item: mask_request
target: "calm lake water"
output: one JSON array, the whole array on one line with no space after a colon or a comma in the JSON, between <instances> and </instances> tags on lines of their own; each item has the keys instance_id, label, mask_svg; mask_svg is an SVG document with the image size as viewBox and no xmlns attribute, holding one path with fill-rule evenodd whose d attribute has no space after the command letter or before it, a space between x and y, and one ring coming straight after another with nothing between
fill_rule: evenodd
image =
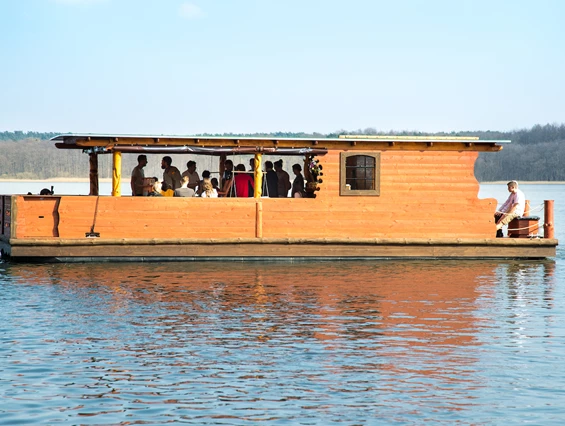
<instances>
[{"instance_id":1,"label":"calm lake water","mask_svg":"<svg viewBox=\"0 0 565 426\"><path fill-rule=\"evenodd\" d=\"M76 264L39 265L0 263L0 424L100 425L167 424L224 425L499 424L559 425L565 418L565 251L559 246L557 258L544 261L383 261L369 262ZM522 185L534 208L545 199L555 199L557 237L565 242L565 185ZM506 199L505 186L481 185L480 196Z\"/></svg>"}]
</instances>

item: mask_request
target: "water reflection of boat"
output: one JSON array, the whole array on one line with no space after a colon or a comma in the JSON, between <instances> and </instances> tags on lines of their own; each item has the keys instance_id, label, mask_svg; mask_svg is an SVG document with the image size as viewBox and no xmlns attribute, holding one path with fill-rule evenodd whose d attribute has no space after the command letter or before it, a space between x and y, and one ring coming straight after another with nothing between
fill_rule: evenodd
<instances>
[{"instance_id":1,"label":"water reflection of boat","mask_svg":"<svg viewBox=\"0 0 565 426\"><path fill-rule=\"evenodd\" d=\"M512 297L514 286L531 284L536 290L525 302L550 304L554 262L487 262L479 261L409 262L387 261L374 264L366 262L306 263L294 265L290 271L287 265L266 263L219 265L213 271L197 263L143 264L112 264L58 265L8 265L5 273L15 281L31 285L52 287L51 293L62 293L65 300L77 298L86 306L96 306L100 317L130 316L134 321L140 321L136 311L151 313L148 324L157 327L167 325L167 333L186 333L187 324L194 330L207 330L206 338L215 339L226 334L217 330L229 327L243 341L238 344L290 341L295 343L317 341L327 349L347 357L364 357L382 360L367 368L409 371L414 376L449 376L449 368L475 364L474 349L481 347L481 329L493 327L482 314L493 299L507 292ZM516 276L522 277L522 282L516 283ZM500 286L505 279L508 285Z\"/></svg>"},{"instance_id":2,"label":"water reflection of boat","mask_svg":"<svg viewBox=\"0 0 565 426\"><path fill-rule=\"evenodd\" d=\"M7 363L2 367L7 398L29 419L31 400L36 422L68 416L108 424L147 422L162 424L175 420L198 423L312 423L320 419L373 424L375 417L387 423L438 423L438 412L446 423L494 423L501 417L499 407L515 408L517 396L527 393L519 402L535 413L548 411L547 393L560 393L558 359L561 339L558 324L549 324L545 332L543 321L552 321L552 312L543 305L551 292L554 263L515 261L386 261L382 262L236 263L101 264L41 265L2 263L0 269L8 317L13 314L5 333ZM511 283L530 288L505 307L505 294L515 294ZM538 383L547 391L533 397L528 390ZM550 408L558 417L561 409L557 399ZM545 418L535 415L534 422L543 425ZM548 388L543 384L552 380L558 383ZM501 399L494 408L493 398ZM515 416L518 423L524 413Z\"/></svg>"},{"instance_id":3,"label":"water reflection of boat","mask_svg":"<svg viewBox=\"0 0 565 426\"><path fill-rule=\"evenodd\" d=\"M479 152L498 152L505 141L481 140L471 137L351 137L331 139L287 139L90 135L69 134L55 138L58 149L82 149L90 158L90 196L35 196L15 195L2 197L2 233L0 241L2 251L16 260L58 261L243 259L316 258L350 259L385 258L541 258L554 256L557 240L553 238L553 220L544 221L544 238L495 238L493 218L497 200L476 198L480 187L472 171ZM154 154L187 154L217 158L218 174L224 175L228 155L247 154L254 159L254 198L225 197L216 199L121 196L121 154ZM262 192L262 162L285 156L302 156L307 184L303 198L268 198ZM98 196L98 155L113 155L113 192L111 197Z\"/></svg>"}]
</instances>

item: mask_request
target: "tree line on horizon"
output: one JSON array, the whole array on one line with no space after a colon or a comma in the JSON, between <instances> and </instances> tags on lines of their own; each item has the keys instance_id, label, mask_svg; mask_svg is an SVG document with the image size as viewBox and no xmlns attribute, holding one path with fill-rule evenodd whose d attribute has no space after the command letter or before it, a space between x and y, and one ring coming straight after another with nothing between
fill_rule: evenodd
<instances>
[{"instance_id":1,"label":"tree line on horizon","mask_svg":"<svg viewBox=\"0 0 565 426\"><path fill-rule=\"evenodd\" d=\"M327 134L320 133L290 132L239 134L226 133L222 134L203 134L195 136L257 137L280 138L313 138L320 139L348 135L447 136L476 136L483 140L511 140L512 144L504 145L503 150L497 153L480 153L475 166L475 174L479 182L515 180L528 181L565 181L565 124L539 124L527 129L504 131L479 131L443 132L433 133L406 131L391 131L383 132L373 128L360 129L352 131L342 130ZM87 155L78 150L66 150L63 155L49 139L61 133L54 132L43 132L5 131L0 133L0 178L9 179L39 179L88 177L89 166ZM99 155L99 174L101 178L111 178L111 155ZM136 155L124 155L122 163L123 173L136 165Z\"/></svg>"}]
</instances>

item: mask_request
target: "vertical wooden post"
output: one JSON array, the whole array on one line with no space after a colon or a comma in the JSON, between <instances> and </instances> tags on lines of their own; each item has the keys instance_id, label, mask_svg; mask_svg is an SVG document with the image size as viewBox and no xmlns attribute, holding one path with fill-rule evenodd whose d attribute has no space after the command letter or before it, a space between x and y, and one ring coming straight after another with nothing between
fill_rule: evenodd
<instances>
[{"instance_id":1,"label":"vertical wooden post","mask_svg":"<svg viewBox=\"0 0 565 426\"><path fill-rule=\"evenodd\" d=\"M113 160L112 183L112 196L119 197L121 196L121 152L117 151L113 151Z\"/></svg>"},{"instance_id":2,"label":"vertical wooden post","mask_svg":"<svg viewBox=\"0 0 565 426\"><path fill-rule=\"evenodd\" d=\"M90 170L89 174L90 182L90 190L89 195L94 196L99 196L99 183L98 160L98 154L94 153L89 153L89 160Z\"/></svg>"},{"instance_id":3,"label":"vertical wooden post","mask_svg":"<svg viewBox=\"0 0 565 426\"><path fill-rule=\"evenodd\" d=\"M262 230L262 203L260 199L262 192L262 170L261 166L262 160L262 153L256 153L254 157L254 196L257 200L256 207L256 237L261 239L263 235Z\"/></svg>"},{"instance_id":4,"label":"vertical wooden post","mask_svg":"<svg viewBox=\"0 0 565 426\"><path fill-rule=\"evenodd\" d=\"M10 211L7 217L10 222L10 228L9 226L10 231L7 235L8 238L17 238L18 236L17 227L18 223L17 219L18 213L18 205L16 201L16 195L10 196ZM4 208L6 209L6 205Z\"/></svg>"},{"instance_id":5,"label":"vertical wooden post","mask_svg":"<svg viewBox=\"0 0 565 426\"><path fill-rule=\"evenodd\" d=\"M254 159L254 198L260 198L262 194L262 171L261 167L262 159L262 153L256 153Z\"/></svg>"},{"instance_id":6,"label":"vertical wooden post","mask_svg":"<svg viewBox=\"0 0 565 426\"><path fill-rule=\"evenodd\" d=\"M524 212L522 216L525 217L531 216L530 215L530 200L526 200L525 203L525 207Z\"/></svg>"},{"instance_id":7,"label":"vertical wooden post","mask_svg":"<svg viewBox=\"0 0 565 426\"><path fill-rule=\"evenodd\" d=\"M544 200L544 238L551 239L555 238L554 237L554 200Z\"/></svg>"}]
</instances>

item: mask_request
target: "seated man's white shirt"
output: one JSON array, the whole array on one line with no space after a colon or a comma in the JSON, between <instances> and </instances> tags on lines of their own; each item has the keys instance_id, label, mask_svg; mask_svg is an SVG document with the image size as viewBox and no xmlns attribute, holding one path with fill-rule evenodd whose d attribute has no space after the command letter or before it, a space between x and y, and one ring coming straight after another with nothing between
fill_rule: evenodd
<instances>
[{"instance_id":1,"label":"seated man's white shirt","mask_svg":"<svg viewBox=\"0 0 565 426\"><path fill-rule=\"evenodd\" d=\"M507 200L501 207L499 211L503 213L506 213L511 210L511 209L514 204L518 204L516 208L515 212L518 216L522 216L524 212L525 208L525 196L523 192L518 188L514 193L511 193Z\"/></svg>"}]
</instances>

